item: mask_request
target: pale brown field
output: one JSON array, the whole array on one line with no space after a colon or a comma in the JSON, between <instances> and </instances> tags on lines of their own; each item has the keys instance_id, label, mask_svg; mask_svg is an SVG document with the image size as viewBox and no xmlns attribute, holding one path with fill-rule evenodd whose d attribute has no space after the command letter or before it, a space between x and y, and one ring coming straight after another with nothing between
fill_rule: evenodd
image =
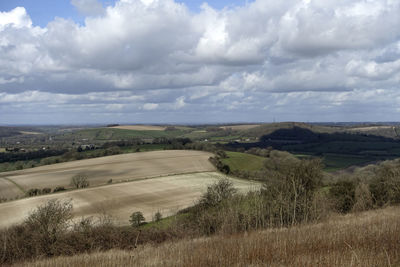
<instances>
[{"instance_id":1,"label":"pale brown field","mask_svg":"<svg viewBox=\"0 0 400 267\"><path fill-rule=\"evenodd\" d=\"M111 128L121 129L132 130L138 130L143 131L147 130L162 131L166 129L166 127L159 126L147 125L121 125L119 126L108 127Z\"/></svg>"},{"instance_id":2,"label":"pale brown field","mask_svg":"<svg viewBox=\"0 0 400 267\"><path fill-rule=\"evenodd\" d=\"M22 264L15 266L66 266L70 267L81 266L218 266L317 266L325 267L334 266L400 266L400 207L389 207L384 209L343 216L337 215L322 223L293 227L286 229L276 229L233 235L165 243L159 246L146 245L130 251L122 251L118 250L50 259Z\"/></svg>"},{"instance_id":3,"label":"pale brown field","mask_svg":"<svg viewBox=\"0 0 400 267\"><path fill-rule=\"evenodd\" d=\"M383 129L391 129L395 127L392 126L370 126L366 127L361 127L351 128L348 130L353 131L359 131L361 132L374 130Z\"/></svg>"},{"instance_id":4,"label":"pale brown field","mask_svg":"<svg viewBox=\"0 0 400 267\"><path fill-rule=\"evenodd\" d=\"M14 184L8 180L3 178L0 178L0 198L5 198L9 199L21 196L24 196L24 192L20 189Z\"/></svg>"},{"instance_id":5,"label":"pale brown field","mask_svg":"<svg viewBox=\"0 0 400 267\"><path fill-rule=\"evenodd\" d=\"M28 135L38 135L43 134L39 132L27 131L20 131L21 134Z\"/></svg>"},{"instance_id":6,"label":"pale brown field","mask_svg":"<svg viewBox=\"0 0 400 267\"><path fill-rule=\"evenodd\" d=\"M54 188L58 186L70 187L70 182L72 177L77 174L83 174L89 179L90 186L105 185L110 178L115 182L127 181L145 178L187 173L211 171L215 170L214 166L207 160L212 154L207 152L183 150L166 150L164 151L156 151L125 154L82 160L62 163L38 167L30 169L0 173L0 180L4 177L16 183L26 191L32 188ZM8 184L0 183L0 193L10 187Z\"/></svg>"},{"instance_id":7,"label":"pale brown field","mask_svg":"<svg viewBox=\"0 0 400 267\"><path fill-rule=\"evenodd\" d=\"M233 125L223 126L219 128L226 129L231 128L233 130L246 130L254 128L260 126L259 124L250 124L248 125L245 124L241 125Z\"/></svg>"},{"instance_id":8,"label":"pale brown field","mask_svg":"<svg viewBox=\"0 0 400 267\"><path fill-rule=\"evenodd\" d=\"M182 209L192 205L206 189L206 185L210 184L225 176L215 172L198 173L168 176L103 186L60 193L23 199L0 204L0 229L16 223L22 222L27 215L39 205L47 202L52 199L57 199L66 200L71 199L74 207L74 216L78 218L83 216L87 216L103 214L111 215L115 220L115 224L124 225L129 224L129 217L132 212L137 211L141 211L147 220L151 220L153 215L159 210L165 216L171 215ZM235 186L241 191L246 191L259 188L259 184L244 180L232 179Z\"/></svg>"},{"instance_id":9,"label":"pale brown field","mask_svg":"<svg viewBox=\"0 0 400 267\"><path fill-rule=\"evenodd\" d=\"M5 152L6 152L6 149L1 147L0 148L0 153Z\"/></svg>"}]
</instances>

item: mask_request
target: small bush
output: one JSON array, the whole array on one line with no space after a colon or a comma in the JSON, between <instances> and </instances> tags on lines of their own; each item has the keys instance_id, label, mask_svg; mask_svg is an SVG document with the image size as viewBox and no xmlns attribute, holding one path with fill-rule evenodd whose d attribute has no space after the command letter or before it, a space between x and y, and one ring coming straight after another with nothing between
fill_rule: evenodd
<instances>
[{"instance_id":1,"label":"small bush","mask_svg":"<svg viewBox=\"0 0 400 267\"><path fill-rule=\"evenodd\" d=\"M355 191L355 202L353 206L353 211L365 211L373 208L373 202L372 195L367 184L363 183L359 183L356 188Z\"/></svg>"},{"instance_id":2,"label":"small bush","mask_svg":"<svg viewBox=\"0 0 400 267\"><path fill-rule=\"evenodd\" d=\"M200 200L200 204L207 207L211 207L216 206L224 200L232 197L237 191L234 187L232 182L231 180L227 178L222 178L224 179L221 179L217 182L207 187L207 192L202 196Z\"/></svg>"},{"instance_id":3,"label":"small bush","mask_svg":"<svg viewBox=\"0 0 400 267\"><path fill-rule=\"evenodd\" d=\"M331 186L329 193L334 202L335 202L336 210L342 213L346 213L352 210L353 206L355 203L355 185L353 182L349 181L340 181Z\"/></svg>"},{"instance_id":4,"label":"small bush","mask_svg":"<svg viewBox=\"0 0 400 267\"><path fill-rule=\"evenodd\" d=\"M77 174L71 178L71 186L73 186L78 189L81 188L85 188L89 186L89 182L86 176L82 174Z\"/></svg>"},{"instance_id":5,"label":"small bush","mask_svg":"<svg viewBox=\"0 0 400 267\"><path fill-rule=\"evenodd\" d=\"M51 188L44 188L41 190L41 194L47 194L51 193Z\"/></svg>"},{"instance_id":6,"label":"small bush","mask_svg":"<svg viewBox=\"0 0 400 267\"><path fill-rule=\"evenodd\" d=\"M160 211L157 211L154 215L153 221L158 222L162 219L162 215Z\"/></svg>"},{"instance_id":7,"label":"small bush","mask_svg":"<svg viewBox=\"0 0 400 267\"><path fill-rule=\"evenodd\" d=\"M141 225L145 220L145 219L142 212L138 211L137 212L133 212L130 217L130 222L133 227L137 227Z\"/></svg>"},{"instance_id":8,"label":"small bush","mask_svg":"<svg viewBox=\"0 0 400 267\"><path fill-rule=\"evenodd\" d=\"M40 189L34 188L33 189L29 189L26 193L27 196L32 197L30 196L35 196L40 195L41 191Z\"/></svg>"},{"instance_id":9,"label":"small bush","mask_svg":"<svg viewBox=\"0 0 400 267\"><path fill-rule=\"evenodd\" d=\"M64 186L58 186L53 189L53 193L57 192L64 191L66 190Z\"/></svg>"},{"instance_id":10,"label":"small bush","mask_svg":"<svg viewBox=\"0 0 400 267\"><path fill-rule=\"evenodd\" d=\"M72 205L70 201L62 202L58 200L51 200L45 204L40 206L32 213L29 216L24 223L26 225L27 229L31 231L33 240L37 242L38 247L42 252L44 254L49 255L54 255L55 251L53 249L55 243L59 241L60 236L65 233L69 225L68 223L72 217Z\"/></svg>"}]
</instances>

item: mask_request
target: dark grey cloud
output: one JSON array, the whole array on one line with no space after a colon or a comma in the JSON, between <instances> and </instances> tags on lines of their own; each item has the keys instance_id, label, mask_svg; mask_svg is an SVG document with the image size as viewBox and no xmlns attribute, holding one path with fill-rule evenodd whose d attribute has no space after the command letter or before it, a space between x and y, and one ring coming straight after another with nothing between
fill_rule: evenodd
<instances>
[{"instance_id":1,"label":"dark grey cloud","mask_svg":"<svg viewBox=\"0 0 400 267\"><path fill-rule=\"evenodd\" d=\"M72 4L87 16L83 25L61 18L56 19L43 28L33 26L30 18L23 7L0 14L0 122L24 121L24 114L34 114L39 107L38 120L67 116L69 121L78 117L74 114L83 113L79 120L101 121L103 117L127 122L130 117L145 122L153 119L188 122L192 120L204 121L229 120L269 121L276 117L286 120L384 120L398 116L400 65L400 2L391 0L325 0L295 0L285 1L257 0L244 6L215 10L204 3L200 12L192 13L185 5L169 0L122 0L104 9L97 0L72 0ZM360 110L374 109L374 117L358 115Z\"/></svg>"}]
</instances>

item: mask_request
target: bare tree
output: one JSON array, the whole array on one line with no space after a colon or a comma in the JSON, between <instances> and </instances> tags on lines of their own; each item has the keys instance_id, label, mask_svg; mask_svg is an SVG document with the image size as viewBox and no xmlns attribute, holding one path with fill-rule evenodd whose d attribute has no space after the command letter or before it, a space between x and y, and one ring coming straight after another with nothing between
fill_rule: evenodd
<instances>
[{"instance_id":1,"label":"bare tree","mask_svg":"<svg viewBox=\"0 0 400 267\"><path fill-rule=\"evenodd\" d=\"M53 246L58 240L60 236L66 231L72 218L72 207L71 201L66 201L62 202L58 200L54 199L45 204L40 206L34 211L33 211L25 221L25 224L33 235L33 238L37 240L40 248L45 254L50 255L54 255Z\"/></svg>"},{"instance_id":2,"label":"bare tree","mask_svg":"<svg viewBox=\"0 0 400 267\"><path fill-rule=\"evenodd\" d=\"M73 186L77 188L77 189L81 188L85 188L89 186L89 182L86 176L82 174L77 174L71 178L71 186Z\"/></svg>"}]
</instances>

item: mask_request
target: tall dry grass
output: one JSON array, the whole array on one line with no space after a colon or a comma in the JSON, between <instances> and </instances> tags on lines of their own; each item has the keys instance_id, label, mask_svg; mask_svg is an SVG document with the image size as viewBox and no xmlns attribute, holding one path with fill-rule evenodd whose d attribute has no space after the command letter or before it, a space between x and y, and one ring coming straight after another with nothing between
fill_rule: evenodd
<instances>
[{"instance_id":1,"label":"tall dry grass","mask_svg":"<svg viewBox=\"0 0 400 267\"><path fill-rule=\"evenodd\" d=\"M282 229L274 229L231 235L219 235L214 237L163 243L159 246L147 245L129 251L113 250L113 251L56 258L16 265L17 266L165 266L322 266L400 266L400 207L388 207L383 209L345 215L336 215L321 223L296 226Z\"/></svg>"}]
</instances>

